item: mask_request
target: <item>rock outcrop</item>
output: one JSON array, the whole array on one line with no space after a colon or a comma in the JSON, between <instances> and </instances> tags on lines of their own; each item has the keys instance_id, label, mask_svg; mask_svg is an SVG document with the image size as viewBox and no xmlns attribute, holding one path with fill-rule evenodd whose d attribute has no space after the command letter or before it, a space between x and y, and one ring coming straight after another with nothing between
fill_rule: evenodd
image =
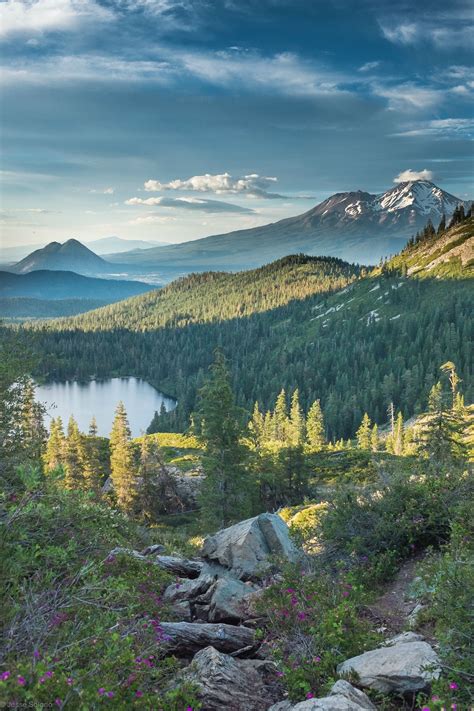
<instances>
[{"instance_id":1,"label":"rock outcrop","mask_svg":"<svg viewBox=\"0 0 474 711\"><path fill-rule=\"evenodd\" d=\"M268 709L268 711L376 711L376 707L371 702L367 695L344 680L339 680L332 688L328 696L320 698L312 698L293 705L288 701L283 701L275 704Z\"/></svg>"},{"instance_id":2,"label":"rock outcrop","mask_svg":"<svg viewBox=\"0 0 474 711\"><path fill-rule=\"evenodd\" d=\"M398 693L417 692L427 688L431 682L439 677L440 671L440 664L438 656L431 646L419 635L412 633L404 633L388 641L385 646L365 653L347 660L338 666L337 671L340 676L356 674L360 685L384 693Z\"/></svg>"},{"instance_id":3,"label":"rock outcrop","mask_svg":"<svg viewBox=\"0 0 474 711\"><path fill-rule=\"evenodd\" d=\"M221 711L225 709L229 711L265 711L271 702L281 696L275 667L271 662L255 660L241 660L220 652L211 646L202 650L195 655L192 663L184 672L184 678L196 685L201 703L206 711Z\"/></svg>"},{"instance_id":4,"label":"rock outcrop","mask_svg":"<svg viewBox=\"0 0 474 711\"><path fill-rule=\"evenodd\" d=\"M205 559L217 562L231 571L234 576L242 580L255 580L272 568L272 558L283 558L288 561L295 562L299 559L300 553L291 540L287 525L278 515L265 513L222 530L204 540L202 554Z\"/></svg>"}]
</instances>

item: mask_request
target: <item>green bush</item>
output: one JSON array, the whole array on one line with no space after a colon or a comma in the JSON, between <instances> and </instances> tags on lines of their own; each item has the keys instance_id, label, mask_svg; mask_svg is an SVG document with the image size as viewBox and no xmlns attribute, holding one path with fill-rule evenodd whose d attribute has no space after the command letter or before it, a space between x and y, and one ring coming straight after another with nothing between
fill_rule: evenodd
<instances>
[{"instance_id":1,"label":"green bush","mask_svg":"<svg viewBox=\"0 0 474 711\"><path fill-rule=\"evenodd\" d=\"M309 695L323 696L337 679L336 668L339 663L350 657L360 653L376 644L377 637L369 631L368 625L358 614L364 595L362 587L351 584L349 576L334 576L319 570L314 574L306 573L298 567L292 567L286 571L283 582L270 588L265 594L260 604L268 617L265 636L265 641L279 667L282 680L292 700L297 701Z\"/></svg>"},{"instance_id":2,"label":"green bush","mask_svg":"<svg viewBox=\"0 0 474 711\"><path fill-rule=\"evenodd\" d=\"M35 486L21 498L11 497L3 506L4 534L1 541L2 570L1 591L4 637L1 647L3 673L0 677L0 703L22 704L28 702L55 704L60 708L89 709L108 703L121 710L136 706L181 711L188 706L199 708L192 689L179 686L171 692L179 663L172 657L166 657L160 618L166 610L160 594L172 578L157 566L149 565L126 554L110 555L110 551L117 546L140 547L145 543L140 529L122 514L96 502L87 495L59 490L51 482Z\"/></svg>"}]
</instances>

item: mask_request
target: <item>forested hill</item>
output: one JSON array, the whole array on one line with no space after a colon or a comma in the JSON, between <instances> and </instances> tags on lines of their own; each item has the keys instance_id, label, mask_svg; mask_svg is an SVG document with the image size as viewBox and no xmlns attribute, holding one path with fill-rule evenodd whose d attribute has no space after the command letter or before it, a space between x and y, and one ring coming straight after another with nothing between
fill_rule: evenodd
<instances>
[{"instance_id":1,"label":"forested hill","mask_svg":"<svg viewBox=\"0 0 474 711\"><path fill-rule=\"evenodd\" d=\"M167 325L159 328L135 315L131 323L121 315L161 293L146 295L94 312L95 324L88 315L34 326L22 331L40 357L37 375L48 379L85 378L92 376L134 375L142 377L180 401L170 418L154 422L155 428L183 430L188 426L196 395L219 345L232 364L233 384L240 405L250 411L257 398L265 409L271 406L282 386L290 393L299 387L301 403L306 408L319 397L325 413L328 436L336 438L353 436L365 411L378 423L386 422L387 407L391 402L408 417L423 410L430 387L438 380L440 363L455 361L462 379L467 403L473 400L473 334L474 292L471 279L462 277L470 268L467 262L449 260L457 279L403 277L410 267L405 262L427 246L425 238L403 255L402 264L389 263L366 277L356 279L350 268L339 263L348 284L337 292L331 291L330 279L325 292L309 294L298 281L292 282L291 258L247 274L191 277L163 290L167 297L186 307L174 315L171 308L161 316L147 311L148 316ZM298 256L294 261L302 271L315 263ZM293 290L293 297L283 299L285 278ZM247 290L228 288L235 278L238 285L247 280ZM184 323L198 320L200 314L208 314L199 322ZM115 324L108 314L118 314ZM223 306L228 298L233 308ZM465 224L472 231L472 219ZM261 301L252 302L259 293Z\"/></svg>"},{"instance_id":2,"label":"forested hill","mask_svg":"<svg viewBox=\"0 0 474 711\"><path fill-rule=\"evenodd\" d=\"M303 255L292 255L255 270L237 273L211 272L189 275L174 282L161 290L157 290L100 309L80 316L52 324L50 328L108 331L118 328L136 331L152 330L167 326L181 327L194 323L202 323L249 316L285 305L291 301L304 299L315 294L340 290L365 273L364 269L335 258L322 258Z\"/></svg>"}]
</instances>

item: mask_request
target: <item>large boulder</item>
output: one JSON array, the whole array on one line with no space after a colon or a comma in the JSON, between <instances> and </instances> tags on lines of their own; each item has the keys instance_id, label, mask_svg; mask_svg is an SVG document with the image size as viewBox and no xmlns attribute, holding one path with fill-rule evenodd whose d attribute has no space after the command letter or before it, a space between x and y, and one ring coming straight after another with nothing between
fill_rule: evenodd
<instances>
[{"instance_id":1,"label":"large boulder","mask_svg":"<svg viewBox=\"0 0 474 711\"><path fill-rule=\"evenodd\" d=\"M221 653L211 646L202 650L195 655L192 664L184 671L184 678L197 686L199 698L205 710L210 711L265 711L271 703L277 699L281 694L274 665L266 661L236 659L229 655Z\"/></svg>"},{"instance_id":2,"label":"large boulder","mask_svg":"<svg viewBox=\"0 0 474 711\"><path fill-rule=\"evenodd\" d=\"M293 705L288 701L282 701L270 707L267 711L376 711L376 707L371 702L367 695L344 680L339 680L332 688L328 696L321 698L312 698Z\"/></svg>"},{"instance_id":3,"label":"large boulder","mask_svg":"<svg viewBox=\"0 0 474 711\"><path fill-rule=\"evenodd\" d=\"M347 660L338 666L337 671L340 676L350 675L355 673L361 686L373 689L382 693L398 693L417 692L429 687L431 682L440 676L440 664L438 656L431 646L418 635L411 633L405 633L387 642L386 646L373 650Z\"/></svg>"},{"instance_id":4,"label":"large boulder","mask_svg":"<svg viewBox=\"0 0 474 711\"><path fill-rule=\"evenodd\" d=\"M288 561L296 562L301 554L291 540L287 525L278 515L266 513L238 523L228 528L219 531L215 534L206 538L203 543L202 552L203 557L209 560L218 562L223 566L232 571L235 576L242 580L249 580L257 578L269 570L271 566L271 558L282 558Z\"/></svg>"},{"instance_id":5,"label":"large boulder","mask_svg":"<svg viewBox=\"0 0 474 711\"><path fill-rule=\"evenodd\" d=\"M213 587L208 618L210 622L217 622L221 621L232 622L237 622L251 616L247 611L246 600L260 589L249 583L244 583L237 579L225 578L221 578L215 583Z\"/></svg>"}]
</instances>

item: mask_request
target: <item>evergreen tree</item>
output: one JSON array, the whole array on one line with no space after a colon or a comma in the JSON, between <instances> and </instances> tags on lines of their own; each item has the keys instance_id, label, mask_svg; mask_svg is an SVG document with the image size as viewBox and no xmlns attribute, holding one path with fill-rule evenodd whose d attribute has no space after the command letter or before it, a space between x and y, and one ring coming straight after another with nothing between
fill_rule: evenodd
<instances>
[{"instance_id":1,"label":"evergreen tree","mask_svg":"<svg viewBox=\"0 0 474 711\"><path fill-rule=\"evenodd\" d=\"M84 480L85 452L82 437L77 424L73 416L71 416L68 423L67 434L64 452L64 468L65 472L64 483L66 488L70 490L76 490L84 488Z\"/></svg>"},{"instance_id":2,"label":"evergreen tree","mask_svg":"<svg viewBox=\"0 0 474 711\"><path fill-rule=\"evenodd\" d=\"M286 393L284 389L282 389L279 394L276 401L273 416L274 439L283 444L286 443L288 438L289 422L287 411L287 406Z\"/></svg>"},{"instance_id":3,"label":"evergreen tree","mask_svg":"<svg viewBox=\"0 0 474 711\"><path fill-rule=\"evenodd\" d=\"M150 437L143 437L141 444L138 474L140 480L139 503L140 510L145 519L149 521L155 521L157 516L166 512L166 505L164 500L164 496L169 477L164 466L164 461L160 446L156 440Z\"/></svg>"},{"instance_id":4,"label":"evergreen tree","mask_svg":"<svg viewBox=\"0 0 474 711\"><path fill-rule=\"evenodd\" d=\"M22 441L22 446L25 457L33 464L41 464L44 449L48 434L43 421L44 408L35 400L35 389L34 384L31 378L26 378L22 395L22 415L21 419Z\"/></svg>"},{"instance_id":5,"label":"evergreen tree","mask_svg":"<svg viewBox=\"0 0 474 711\"><path fill-rule=\"evenodd\" d=\"M448 399L439 381L430 391L428 403L428 412L420 419L418 435L419 451L430 460L436 469L452 462L459 462L467 459L468 455L465 438L466 423L462 415L454 409Z\"/></svg>"},{"instance_id":6,"label":"evergreen tree","mask_svg":"<svg viewBox=\"0 0 474 711\"><path fill-rule=\"evenodd\" d=\"M206 526L214 528L224 527L235 521L246 517L250 512L251 497L250 484L245 468L246 452L240 441L244 430L240 424L242 413L235 405L228 368L223 354L218 351L209 377L199 392L199 406L195 419L200 438L204 446L203 468L206 474L201 493L201 517Z\"/></svg>"},{"instance_id":7,"label":"evergreen tree","mask_svg":"<svg viewBox=\"0 0 474 711\"><path fill-rule=\"evenodd\" d=\"M264 444L265 438L265 422L264 417L261 412L258 401L255 403L251 418L249 422L249 431L254 443L256 447L260 447Z\"/></svg>"},{"instance_id":8,"label":"evergreen tree","mask_svg":"<svg viewBox=\"0 0 474 711\"><path fill-rule=\"evenodd\" d=\"M439 235L443 233L446 229L446 217L444 213L443 212L441 219L440 224L439 222L437 234Z\"/></svg>"},{"instance_id":9,"label":"evergreen tree","mask_svg":"<svg viewBox=\"0 0 474 711\"><path fill-rule=\"evenodd\" d=\"M293 447L301 446L304 441L305 431L305 423L299 400L299 392L297 388L293 394L290 409L290 414L288 426L288 434L289 444Z\"/></svg>"},{"instance_id":10,"label":"evergreen tree","mask_svg":"<svg viewBox=\"0 0 474 711\"><path fill-rule=\"evenodd\" d=\"M371 421L367 413L365 413L362 420L361 424L358 429L356 433L357 442L360 449L369 450L371 446Z\"/></svg>"},{"instance_id":11,"label":"evergreen tree","mask_svg":"<svg viewBox=\"0 0 474 711\"><path fill-rule=\"evenodd\" d=\"M370 447L373 452L377 452L379 447L378 429L377 424L374 424L371 431L370 442Z\"/></svg>"},{"instance_id":12,"label":"evergreen tree","mask_svg":"<svg viewBox=\"0 0 474 711\"><path fill-rule=\"evenodd\" d=\"M396 420L393 438L393 454L400 456L404 453L404 433L405 435L403 416L401 412L399 412Z\"/></svg>"},{"instance_id":13,"label":"evergreen tree","mask_svg":"<svg viewBox=\"0 0 474 711\"><path fill-rule=\"evenodd\" d=\"M51 422L49 438L48 439L44 456L44 462L45 470L48 472L54 471L64 464L65 452L65 438L62 420L61 417L55 419L53 418Z\"/></svg>"},{"instance_id":14,"label":"evergreen tree","mask_svg":"<svg viewBox=\"0 0 474 711\"><path fill-rule=\"evenodd\" d=\"M131 439L131 434L126 411L121 401L117 407L110 437L110 455L111 477L118 506L123 510L130 513L133 511L137 496L137 476Z\"/></svg>"},{"instance_id":15,"label":"evergreen tree","mask_svg":"<svg viewBox=\"0 0 474 711\"><path fill-rule=\"evenodd\" d=\"M319 399L313 402L308 412L306 422L306 447L309 452L317 452L322 450L326 446L324 419Z\"/></svg>"}]
</instances>

